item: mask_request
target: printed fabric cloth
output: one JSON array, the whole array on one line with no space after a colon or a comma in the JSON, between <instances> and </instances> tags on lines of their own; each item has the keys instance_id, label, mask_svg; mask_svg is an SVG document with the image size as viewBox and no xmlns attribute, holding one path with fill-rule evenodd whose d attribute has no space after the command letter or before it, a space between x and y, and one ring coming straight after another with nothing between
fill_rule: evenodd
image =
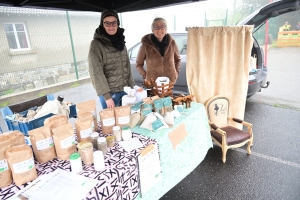
<instances>
[{"instance_id":1,"label":"printed fabric cloth","mask_svg":"<svg viewBox=\"0 0 300 200\"><path fill-rule=\"evenodd\" d=\"M117 143L115 143L114 147L108 148L108 153L105 154L105 170L98 172L94 170L93 164L89 166L83 164L83 170L79 174L95 179L99 180L99 183L85 197L86 200L111 200L124 199L128 200L135 199L138 195L140 190L139 185L137 158L140 153L141 148L130 151L132 152L127 152ZM38 176L52 172L59 168L67 171L71 171L70 160L61 160L56 158L41 165L35 160L35 165L37 170ZM0 188L0 199L7 199L13 196L18 191L27 186L31 182L29 182L21 186L16 186L13 182L9 187ZM157 144L155 140L148 137L133 133L133 137L137 137L142 143L144 147L150 144ZM101 134L101 127L98 130L100 136L105 136ZM100 127L99 123L98 127Z\"/></svg>"}]
</instances>

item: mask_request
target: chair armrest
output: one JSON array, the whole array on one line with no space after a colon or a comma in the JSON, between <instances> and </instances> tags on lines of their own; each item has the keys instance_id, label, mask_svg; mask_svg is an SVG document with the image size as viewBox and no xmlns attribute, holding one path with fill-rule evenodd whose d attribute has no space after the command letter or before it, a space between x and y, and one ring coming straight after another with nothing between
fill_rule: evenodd
<instances>
[{"instance_id":1,"label":"chair armrest","mask_svg":"<svg viewBox=\"0 0 300 200\"><path fill-rule=\"evenodd\" d=\"M252 134L252 130L253 124L249 123L237 118L233 118L227 117L230 119L234 121L235 122L240 123L245 126L246 126L249 133Z\"/></svg>"},{"instance_id":2,"label":"chair armrest","mask_svg":"<svg viewBox=\"0 0 300 200\"><path fill-rule=\"evenodd\" d=\"M218 126L211 122L209 122L210 127L216 131L223 136L226 135L226 132L220 129Z\"/></svg>"}]
</instances>

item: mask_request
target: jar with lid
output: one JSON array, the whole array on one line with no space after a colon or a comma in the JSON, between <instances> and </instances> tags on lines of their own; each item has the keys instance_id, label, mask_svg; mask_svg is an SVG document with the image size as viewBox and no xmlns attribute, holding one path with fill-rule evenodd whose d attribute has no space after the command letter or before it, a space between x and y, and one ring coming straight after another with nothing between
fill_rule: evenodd
<instances>
[{"instance_id":1,"label":"jar with lid","mask_svg":"<svg viewBox=\"0 0 300 200\"><path fill-rule=\"evenodd\" d=\"M115 143L115 139L114 136L107 136L106 139L108 148L109 147L113 147Z\"/></svg>"},{"instance_id":2,"label":"jar with lid","mask_svg":"<svg viewBox=\"0 0 300 200\"><path fill-rule=\"evenodd\" d=\"M99 133L97 132L93 132L91 135L91 141L93 145L94 150L98 149L98 145L97 141L99 137Z\"/></svg>"},{"instance_id":3,"label":"jar with lid","mask_svg":"<svg viewBox=\"0 0 300 200\"><path fill-rule=\"evenodd\" d=\"M94 160L93 162L93 147L92 143L88 141L86 141L78 143L77 147L81 157L85 165L89 165L93 164Z\"/></svg>"},{"instance_id":4,"label":"jar with lid","mask_svg":"<svg viewBox=\"0 0 300 200\"><path fill-rule=\"evenodd\" d=\"M108 153L107 152L107 142L105 137L99 137L97 141L98 145L98 150L101 150L103 153L104 154Z\"/></svg>"},{"instance_id":5,"label":"jar with lid","mask_svg":"<svg viewBox=\"0 0 300 200\"><path fill-rule=\"evenodd\" d=\"M115 138L116 143L117 142L120 142L122 140L121 129L120 131L120 126L114 126L113 129L113 134Z\"/></svg>"},{"instance_id":6,"label":"jar with lid","mask_svg":"<svg viewBox=\"0 0 300 200\"><path fill-rule=\"evenodd\" d=\"M124 141L129 140L132 138L132 134L130 126L123 126L122 129L122 138Z\"/></svg>"},{"instance_id":7,"label":"jar with lid","mask_svg":"<svg viewBox=\"0 0 300 200\"><path fill-rule=\"evenodd\" d=\"M75 173L80 173L78 172L82 171L82 164L80 154L77 152L72 154L71 153L70 157L71 171Z\"/></svg>"},{"instance_id":8,"label":"jar with lid","mask_svg":"<svg viewBox=\"0 0 300 200\"><path fill-rule=\"evenodd\" d=\"M105 170L105 165L103 152L98 150L99 151L95 151L93 154L94 160L94 167L96 171L101 171Z\"/></svg>"}]
</instances>

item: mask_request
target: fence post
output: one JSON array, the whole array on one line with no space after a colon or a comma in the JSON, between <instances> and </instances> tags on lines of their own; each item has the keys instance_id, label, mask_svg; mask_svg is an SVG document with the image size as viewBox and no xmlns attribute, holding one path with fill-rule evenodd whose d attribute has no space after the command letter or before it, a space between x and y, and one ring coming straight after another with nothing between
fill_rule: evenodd
<instances>
[{"instance_id":1,"label":"fence post","mask_svg":"<svg viewBox=\"0 0 300 200\"><path fill-rule=\"evenodd\" d=\"M72 49L74 63L76 75L77 80L79 79L78 72L77 64L76 60L76 56L74 46L72 35L71 27L70 22L68 11L66 11L66 13L68 24L70 38Z\"/></svg>"}]
</instances>

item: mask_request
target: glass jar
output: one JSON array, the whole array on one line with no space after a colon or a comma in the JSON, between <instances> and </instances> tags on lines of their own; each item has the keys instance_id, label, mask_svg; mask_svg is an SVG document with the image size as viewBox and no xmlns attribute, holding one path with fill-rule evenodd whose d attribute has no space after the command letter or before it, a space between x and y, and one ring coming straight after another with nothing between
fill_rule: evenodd
<instances>
[{"instance_id":1,"label":"glass jar","mask_svg":"<svg viewBox=\"0 0 300 200\"><path fill-rule=\"evenodd\" d=\"M129 140L132 138L132 134L130 126L123 126L122 129L122 138L124 141Z\"/></svg>"},{"instance_id":2,"label":"glass jar","mask_svg":"<svg viewBox=\"0 0 300 200\"><path fill-rule=\"evenodd\" d=\"M99 137L97 141L98 145L98 150L101 150L103 153L104 154L108 153L107 152L107 142L105 137Z\"/></svg>"},{"instance_id":3,"label":"glass jar","mask_svg":"<svg viewBox=\"0 0 300 200\"><path fill-rule=\"evenodd\" d=\"M122 140L121 129L120 131L120 126L114 126L113 129L113 134L115 138L116 143L117 142L120 142Z\"/></svg>"},{"instance_id":4,"label":"glass jar","mask_svg":"<svg viewBox=\"0 0 300 200\"><path fill-rule=\"evenodd\" d=\"M113 147L115 143L115 137L113 136L107 136L106 139L108 148L109 147Z\"/></svg>"},{"instance_id":5,"label":"glass jar","mask_svg":"<svg viewBox=\"0 0 300 200\"><path fill-rule=\"evenodd\" d=\"M94 150L98 149L98 145L97 141L99 137L99 133L97 132L93 132L91 135L91 141L93 145L93 148Z\"/></svg>"},{"instance_id":6,"label":"glass jar","mask_svg":"<svg viewBox=\"0 0 300 200\"><path fill-rule=\"evenodd\" d=\"M93 162L93 146L91 142L85 141L83 142L78 143L77 147L81 157L85 165L89 165L93 164L94 160Z\"/></svg>"},{"instance_id":7,"label":"glass jar","mask_svg":"<svg viewBox=\"0 0 300 200\"><path fill-rule=\"evenodd\" d=\"M80 173L78 172L82 171L82 164L80 154L77 152L72 154L71 153L70 157L71 171L75 173Z\"/></svg>"}]
</instances>

